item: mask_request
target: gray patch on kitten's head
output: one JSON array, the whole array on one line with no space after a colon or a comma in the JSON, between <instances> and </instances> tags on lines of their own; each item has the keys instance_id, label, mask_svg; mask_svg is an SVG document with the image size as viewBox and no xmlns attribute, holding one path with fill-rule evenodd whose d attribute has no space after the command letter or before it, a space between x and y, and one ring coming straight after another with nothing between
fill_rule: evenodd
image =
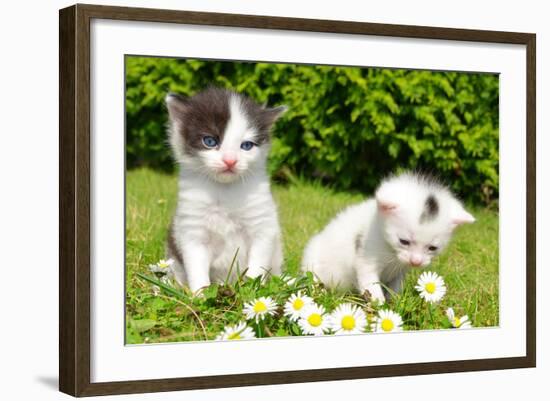
<instances>
[{"instance_id":1,"label":"gray patch on kitten's head","mask_svg":"<svg viewBox=\"0 0 550 401\"><path fill-rule=\"evenodd\" d=\"M240 95L236 95L240 97L241 106L247 117L250 127L256 131L255 138L256 144L261 145L270 142L270 131L272 126L279 116L287 110L286 106L281 106L273 108L265 108L248 98Z\"/></svg>"},{"instance_id":2,"label":"gray patch on kitten's head","mask_svg":"<svg viewBox=\"0 0 550 401\"><path fill-rule=\"evenodd\" d=\"M214 87L209 88L191 97L187 98L172 93L167 96L167 105L173 129L179 130L175 134L182 136L184 143L184 152L191 156L205 149L202 139L206 135L215 136L219 144L223 143L226 127L231 117L230 102L232 98L237 99L248 121L249 127L255 130L255 143L260 146L270 142L270 129L279 116L286 110L285 106L273 108L266 108L245 96L229 90Z\"/></svg>"},{"instance_id":3,"label":"gray patch on kitten's head","mask_svg":"<svg viewBox=\"0 0 550 401\"><path fill-rule=\"evenodd\" d=\"M405 174L414 179L420 185L427 188L429 190L435 192L428 195L424 203L423 209L418 222L421 224L430 222L434 220L438 217L440 209L440 205L435 193L440 193L443 192L448 193L448 189L440 180L440 179L428 173L415 171Z\"/></svg>"},{"instance_id":4,"label":"gray patch on kitten's head","mask_svg":"<svg viewBox=\"0 0 550 401\"><path fill-rule=\"evenodd\" d=\"M232 93L223 89L212 87L191 97L187 98L172 93L167 96L167 105L173 129L179 129L173 134L181 135L184 141L184 152L189 155L194 155L197 151L206 149L201 139L206 135L211 135L217 138L220 144L222 142L226 127L230 117L229 99Z\"/></svg>"},{"instance_id":5,"label":"gray patch on kitten's head","mask_svg":"<svg viewBox=\"0 0 550 401\"><path fill-rule=\"evenodd\" d=\"M421 224L427 222L434 220L437 216L439 212L439 205L437 200L433 194L430 194L425 201L424 208L419 221Z\"/></svg>"}]
</instances>

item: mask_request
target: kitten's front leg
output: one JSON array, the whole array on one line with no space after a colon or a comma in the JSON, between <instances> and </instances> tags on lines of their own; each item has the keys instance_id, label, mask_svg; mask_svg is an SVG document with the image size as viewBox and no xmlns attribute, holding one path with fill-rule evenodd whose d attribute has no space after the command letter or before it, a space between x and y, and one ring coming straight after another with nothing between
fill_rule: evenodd
<instances>
[{"instance_id":1,"label":"kitten's front leg","mask_svg":"<svg viewBox=\"0 0 550 401\"><path fill-rule=\"evenodd\" d=\"M381 303L385 303L385 298L383 290L380 284L380 277L374 266L363 261L356 265L357 282L359 291L363 293L368 290L371 296L371 300Z\"/></svg>"},{"instance_id":2,"label":"kitten's front leg","mask_svg":"<svg viewBox=\"0 0 550 401\"><path fill-rule=\"evenodd\" d=\"M210 255L206 246L200 242L194 241L184 243L183 248L183 255L185 272L190 290L195 293L202 288L210 285L210 279L209 275L210 265Z\"/></svg>"},{"instance_id":3,"label":"kitten's front leg","mask_svg":"<svg viewBox=\"0 0 550 401\"><path fill-rule=\"evenodd\" d=\"M245 275L252 278L272 272L278 272L280 266L272 266L273 262L273 257L278 238L277 234L269 233L257 233L252 238L252 240L248 254L248 269Z\"/></svg>"}]
</instances>

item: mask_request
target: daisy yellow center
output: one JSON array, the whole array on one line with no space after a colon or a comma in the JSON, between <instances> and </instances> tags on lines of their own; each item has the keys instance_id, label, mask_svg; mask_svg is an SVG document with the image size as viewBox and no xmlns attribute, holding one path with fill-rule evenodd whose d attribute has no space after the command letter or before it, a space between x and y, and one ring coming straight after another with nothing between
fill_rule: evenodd
<instances>
[{"instance_id":1,"label":"daisy yellow center","mask_svg":"<svg viewBox=\"0 0 550 401\"><path fill-rule=\"evenodd\" d=\"M353 330L356 324L355 319L353 316L347 315L348 316L344 316L341 321L341 325L344 330Z\"/></svg>"},{"instance_id":2,"label":"daisy yellow center","mask_svg":"<svg viewBox=\"0 0 550 401\"><path fill-rule=\"evenodd\" d=\"M262 313L266 311L267 309L267 307L264 302L260 301L257 301L255 304L253 309L255 313Z\"/></svg>"},{"instance_id":3,"label":"daisy yellow center","mask_svg":"<svg viewBox=\"0 0 550 401\"><path fill-rule=\"evenodd\" d=\"M381 325L382 330L386 332L392 331L394 327L394 324L392 320L387 318L382 320Z\"/></svg>"},{"instance_id":4,"label":"daisy yellow center","mask_svg":"<svg viewBox=\"0 0 550 401\"><path fill-rule=\"evenodd\" d=\"M167 268L169 267L168 263L164 262L159 262L158 265L158 267L165 269L163 268Z\"/></svg>"},{"instance_id":5,"label":"daisy yellow center","mask_svg":"<svg viewBox=\"0 0 550 401\"><path fill-rule=\"evenodd\" d=\"M322 322L322 316L316 313L312 313L308 318L308 321L311 326L316 327L320 326Z\"/></svg>"},{"instance_id":6,"label":"daisy yellow center","mask_svg":"<svg viewBox=\"0 0 550 401\"><path fill-rule=\"evenodd\" d=\"M434 293L436 289L436 285L432 282L430 282L426 284L425 287L426 292L430 293L428 294L432 294Z\"/></svg>"},{"instance_id":7,"label":"daisy yellow center","mask_svg":"<svg viewBox=\"0 0 550 401\"><path fill-rule=\"evenodd\" d=\"M241 339L240 333L239 332L235 332L231 334L228 337L229 340L237 340Z\"/></svg>"},{"instance_id":8,"label":"daisy yellow center","mask_svg":"<svg viewBox=\"0 0 550 401\"><path fill-rule=\"evenodd\" d=\"M293 308L296 310L300 310L304 306L304 302L301 298L297 298L293 303Z\"/></svg>"},{"instance_id":9,"label":"daisy yellow center","mask_svg":"<svg viewBox=\"0 0 550 401\"><path fill-rule=\"evenodd\" d=\"M453 323L455 327L460 327L461 323L459 318L457 317L454 318L454 323Z\"/></svg>"}]
</instances>

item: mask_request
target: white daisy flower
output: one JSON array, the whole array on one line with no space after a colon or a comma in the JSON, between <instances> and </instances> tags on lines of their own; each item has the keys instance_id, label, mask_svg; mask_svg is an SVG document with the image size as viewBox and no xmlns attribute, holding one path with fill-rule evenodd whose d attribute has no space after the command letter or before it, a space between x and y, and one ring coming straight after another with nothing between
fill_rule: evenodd
<instances>
[{"instance_id":1,"label":"white daisy flower","mask_svg":"<svg viewBox=\"0 0 550 401\"><path fill-rule=\"evenodd\" d=\"M160 259L158 263L149 265L149 270L153 273L160 273L167 274L171 269L172 264L173 266L174 260L172 259L167 259L169 260Z\"/></svg>"},{"instance_id":2,"label":"white daisy flower","mask_svg":"<svg viewBox=\"0 0 550 401\"><path fill-rule=\"evenodd\" d=\"M453 308L448 308L446 312L448 318L453 328L461 328L459 329L471 328L472 326L468 316L466 315L463 316L459 318L455 315Z\"/></svg>"},{"instance_id":3,"label":"white daisy flower","mask_svg":"<svg viewBox=\"0 0 550 401\"><path fill-rule=\"evenodd\" d=\"M446 292L446 286L444 281L442 277L437 274L433 272L423 272L419 278L415 287L419 291L420 295L426 302L433 303L439 302L444 296Z\"/></svg>"},{"instance_id":4,"label":"white daisy flower","mask_svg":"<svg viewBox=\"0 0 550 401\"><path fill-rule=\"evenodd\" d=\"M251 302L245 304L243 310L247 320L255 319L257 323L261 320L263 320L266 316L275 314L277 309L277 305L275 301L270 297L261 297Z\"/></svg>"},{"instance_id":5,"label":"white daisy flower","mask_svg":"<svg viewBox=\"0 0 550 401\"><path fill-rule=\"evenodd\" d=\"M312 303L306 308L298 321L298 324L304 334L321 335L325 334L330 328L330 317L326 314L323 306L320 306L314 303Z\"/></svg>"},{"instance_id":6,"label":"white daisy flower","mask_svg":"<svg viewBox=\"0 0 550 401\"><path fill-rule=\"evenodd\" d=\"M216 340L234 340L251 339L256 338L255 334L252 328L248 327L245 322L240 322L239 324L232 326L226 326L222 332L216 338Z\"/></svg>"},{"instance_id":7,"label":"white daisy flower","mask_svg":"<svg viewBox=\"0 0 550 401\"><path fill-rule=\"evenodd\" d=\"M159 281L163 284L174 287L173 286L172 277L172 273L171 271L160 277ZM156 296L160 295L162 289L158 286L153 284L152 286L153 294Z\"/></svg>"},{"instance_id":8,"label":"white daisy flower","mask_svg":"<svg viewBox=\"0 0 550 401\"><path fill-rule=\"evenodd\" d=\"M375 332L390 332L403 331L402 325L403 323L401 316L395 312L388 310L380 310L371 325L371 329Z\"/></svg>"},{"instance_id":9,"label":"white daisy flower","mask_svg":"<svg viewBox=\"0 0 550 401\"><path fill-rule=\"evenodd\" d=\"M150 269L157 277L161 283L169 286L173 286L172 277L173 279L173 271L169 268L159 267L155 264L156 265L150 265ZM157 296L161 294L161 288L156 285L152 285L152 290L154 295ZM162 266L168 264L170 267L173 262L171 258L170 260L166 261L162 260L159 262L159 266L163 261ZM163 270L160 269L165 269Z\"/></svg>"},{"instance_id":10,"label":"white daisy flower","mask_svg":"<svg viewBox=\"0 0 550 401\"><path fill-rule=\"evenodd\" d=\"M364 332L368 322L364 311L357 306L349 303L345 303L340 305L334 310L330 316L330 325L333 332L338 335L341 334L352 334Z\"/></svg>"},{"instance_id":11,"label":"white daisy flower","mask_svg":"<svg viewBox=\"0 0 550 401\"><path fill-rule=\"evenodd\" d=\"M287 301L284 306L284 315L288 317L292 321L297 321L301 316L304 311L309 305L313 304L313 299L307 295L303 295L299 291L298 293L291 295Z\"/></svg>"}]
</instances>

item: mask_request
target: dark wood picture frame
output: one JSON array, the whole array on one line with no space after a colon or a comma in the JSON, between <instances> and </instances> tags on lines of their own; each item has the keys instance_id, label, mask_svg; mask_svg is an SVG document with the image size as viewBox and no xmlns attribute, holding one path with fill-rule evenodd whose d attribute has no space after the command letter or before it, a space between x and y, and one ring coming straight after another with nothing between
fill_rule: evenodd
<instances>
[{"instance_id":1,"label":"dark wood picture frame","mask_svg":"<svg viewBox=\"0 0 550 401\"><path fill-rule=\"evenodd\" d=\"M60 96L59 110L60 132L59 207L60 241L59 330L59 390L74 396L85 396L274 384L472 371L534 367L536 362L536 268L535 264L536 230L536 170L535 159L536 83L536 34L380 24L353 22L197 12L86 5L79 4L60 10L59 18ZM527 147L526 240L526 356L518 357L359 367L339 368L214 376L92 383L90 379L90 167L90 21L94 18L116 20L156 22L333 33L517 44L526 45L527 96L526 143Z\"/></svg>"}]
</instances>

